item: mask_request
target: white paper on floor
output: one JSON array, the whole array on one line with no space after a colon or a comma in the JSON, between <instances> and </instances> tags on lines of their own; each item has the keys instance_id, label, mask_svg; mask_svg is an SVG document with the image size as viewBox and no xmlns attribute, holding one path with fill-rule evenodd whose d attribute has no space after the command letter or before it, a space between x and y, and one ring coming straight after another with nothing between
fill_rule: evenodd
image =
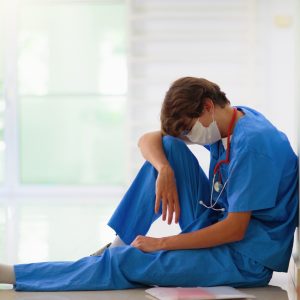
<instances>
[{"instance_id":1,"label":"white paper on floor","mask_svg":"<svg viewBox=\"0 0 300 300\"><path fill-rule=\"evenodd\" d=\"M151 288L146 290L147 293L156 298L162 300L177 300L200 299L204 300L217 299L252 299L257 297L252 295L246 294L234 288L226 286L220 286L216 287L209 287L205 288L199 287L192 288L170 287L157 287Z\"/></svg>"}]
</instances>

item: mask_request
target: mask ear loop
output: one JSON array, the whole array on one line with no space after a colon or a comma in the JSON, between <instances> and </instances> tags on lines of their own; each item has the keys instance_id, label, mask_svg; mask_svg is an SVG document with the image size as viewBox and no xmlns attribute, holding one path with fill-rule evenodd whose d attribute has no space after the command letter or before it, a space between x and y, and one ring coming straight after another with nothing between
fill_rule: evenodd
<instances>
[{"instance_id":1,"label":"mask ear loop","mask_svg":"<svg viewBox=\"0 0 300 300\"><path fill-rule=\"evenodd\" d=\"M212 118L214 123L215 122L215 105L213 104L213 108L212 109L213 111L212 111ZM213 102L212 102L213 103Z\"/></svg>"}]
</instances>

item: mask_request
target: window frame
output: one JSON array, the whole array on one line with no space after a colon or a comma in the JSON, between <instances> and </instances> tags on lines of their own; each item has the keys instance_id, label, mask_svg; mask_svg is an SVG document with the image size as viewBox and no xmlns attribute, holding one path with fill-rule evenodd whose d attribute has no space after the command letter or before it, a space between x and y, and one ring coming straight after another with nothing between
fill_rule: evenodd
<instances>
[{"instance_id":1,"label":"window frame","mask_svg":"<svg viewBox=\"0 0 300 300\"><path fill-rule=\"evenodd\" d=\"M20 181L20 133L19 128L20 122L19 117L19 113L18 76L18 36L19 6L20 0L3 0L6 12L4 19L4 44L6 45L4 51L4 101L5 105L4 116L4 141L5 145L4 156L4 180L0 187L0 204L15 199L20 199L30 197L39 197L47 196L55 199L68 198L79 198L83 196L89 198L120 197L124 192L124 186L104 186L57 185L49 186L38 184L22 184ZM125 3L125 0L76 0L75 2L71 0L57 0L54 4L88 4L92 5L101 4L108 4ZM54 2L47 0L23 0L25 4L50 5Z\"/></svg>"}]
</instances>

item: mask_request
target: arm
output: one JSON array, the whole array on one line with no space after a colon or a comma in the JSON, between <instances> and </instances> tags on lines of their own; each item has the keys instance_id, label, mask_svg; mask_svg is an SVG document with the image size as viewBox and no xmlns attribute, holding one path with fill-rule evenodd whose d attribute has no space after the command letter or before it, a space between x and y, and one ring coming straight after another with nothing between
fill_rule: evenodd
<instances>
[{"instance_id":1,"label":"arm","mask_svg":"<svg viewBox=\"0 0 300 300\"><path fill-rule=\"evenodd\" d=\"M185 233L167 237L157 238L139 236L133 241L132 246L136 247L143 251L148 252L160 250L168 250L191 249L207 248L239 241L243 239L249 223L251 215L251 212L236 212L234 213L229 213L226 219L199 230L188 233Z\"/></svg>"},{"instance_id":2,"label":"arm","mask_svg":"<svg viewBox=\"0 0 300 300\"><path fill-rule=\"evenodd\" d=\"M138 145L144 158L150 162L156 169L158 172L164 167L169 166L169 163L167 159L163 150L162 142L162 138L163 136L161 132L162 131L155 131L153 132L149 132L143 135L139 138ZM183 140L186 144L190 145L192 144L188 138L184 136L178 137Z\"/></svg>"},{"instance_id":3,"label":"arm","mask_svg":"<svg viewBox=\"0 0 300 300\"><path fill-rule=\"evenodd\" d=\"M205 248L217 246L223 244L239 241L243 239L251 216L251 212L238 212L236 213L229 213L226 219L223 220L207 227L196 231L163 238L161 239L162 249L164 250L187 249L201 248Z\"/></svg>"},{"instance_id":4,"label":"arm","mask_svg":"<svg viewBox=\"0 0 300 300\"><path fill-rule=\"evenodd\" d=\"M138 145L144 158L150 162L158 172L158 175L156 181L156 190L155 209L155 213L158 213L162 201L162 220L165 221L166 220L167 210L168 212L168 224L172 224L173 215L175 212L175 223L179 222L180 213L180 209L178 196L175 177L173 170L169 163L164 152L162 144L162 135L160 131L145 133L138 141Z\"/></svg>"},{"instance_id":5,"label":"arm","mask_svg":"<svg viewBox=\"0 0 300 300\"><path fill-rule=\"evenodd\" d=\"M153 131L155 132L150 132L145 134L141 136L138 142L138 145L142 154L144 158L152 164L159 173L161 169L165 167L170 167L169 163L167 159L163 150L162 141L162 135L161 131Z\"/></svg>"}]
</instances>

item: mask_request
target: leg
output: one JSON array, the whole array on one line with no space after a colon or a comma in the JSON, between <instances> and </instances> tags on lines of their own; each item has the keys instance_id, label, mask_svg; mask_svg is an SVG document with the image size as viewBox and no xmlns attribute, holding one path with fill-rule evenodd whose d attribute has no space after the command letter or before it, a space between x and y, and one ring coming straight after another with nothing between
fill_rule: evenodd
<instances>
[{"instance_id":1,"label":"leg","mask_svg":"<svg viewBox=\"0 0 300 300\"><path fill-rule=\"evenodd\" d=\"M144 253L132 247L127 249L126 257L119 257L116 255L120 268L129 281L148 285L189 287L198 286L213 286L226 285L234 287L255 287L267 285L272 277L273 271L267 268L255 261L237 252L228 245L222 245L217 247L200 249L168 251L162 251L151 253ZM118 250L115 250L114 256Z\"/></svg>"},{"instance_id":2,"label":"leg","mask_svg":"<svg viewBox=\"0 0 300 300\"><path fill-rule=\"evenodd\" d=\"M131 246L109 248L102 256L86 257L74 262L50 262L19 265L15 265L16 279L15 290L21 291L101 290L126 289L157 285L162 286L179 286L183 287L227 285L235 287L251 287L267 285L272 276L272 271L233 250L227 245L206 249L169 251L161 251L149 253L145 253Z\"/></svg>"},{"instance_id":3,"label":"leg","mask_svg":"<svg viewBox=\"0 0 300 300\"><path fill-rule=\"evenodd\" d=\"M186 228L195 220L203 216L202 221L201 225L198 221L198 225L203 227L209 225L213 220L212 215L216 215L213 211L205 209L199 204L199 200L208 200L209 196L209 183L207 178L200 166L196 158L183 141L179 139L169 136L163 136L163 147L167 158L174 171L175 175L181 210L181 214L179 222L181 229ZM130 244L137 235L145 235L148 231L151 225L161 214L161 209L159 214L154 214L155 196L155 186L157 175L157 171L147 160L142 167L111 218L108 225L113 228L120 237L126 244ZM202 215L205 210L206 217Z\"/></svg>"}]
</instances>

